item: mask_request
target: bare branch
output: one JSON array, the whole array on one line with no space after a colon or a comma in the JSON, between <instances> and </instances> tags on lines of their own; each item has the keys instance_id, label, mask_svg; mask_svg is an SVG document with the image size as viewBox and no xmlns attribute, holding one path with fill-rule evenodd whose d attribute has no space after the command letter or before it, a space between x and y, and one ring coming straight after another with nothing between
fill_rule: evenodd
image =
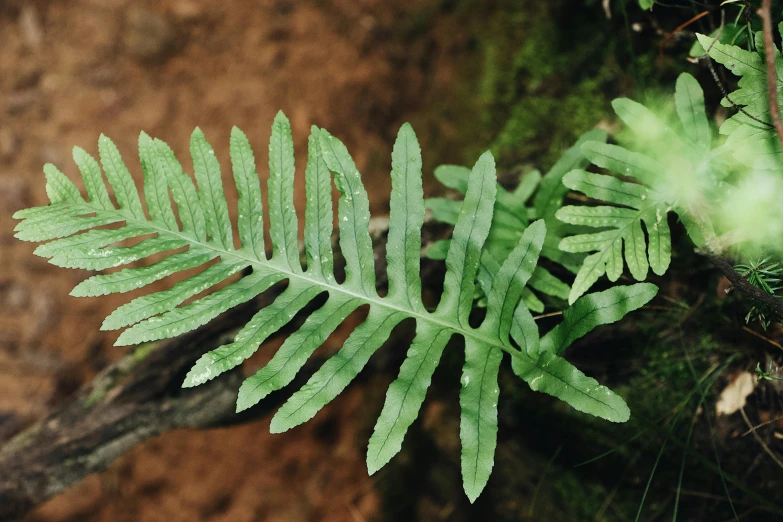
<instances>
[{"instance_id":1,"label":"bare branch","mask_svg":"<svg viewBox=\"0 0 783 522\"><path fill-rule=\"evenodd\" d=\"M758 10L758 14L761 18L763 23L763 33L767 71L767 85L770 115L775 129L782 147L783 147L783 123L781 119L778 97L778 86L776 68L776 48L774 44L771 9L771 0L762 0L762 7Z\"/></svg>"}]
</instances>

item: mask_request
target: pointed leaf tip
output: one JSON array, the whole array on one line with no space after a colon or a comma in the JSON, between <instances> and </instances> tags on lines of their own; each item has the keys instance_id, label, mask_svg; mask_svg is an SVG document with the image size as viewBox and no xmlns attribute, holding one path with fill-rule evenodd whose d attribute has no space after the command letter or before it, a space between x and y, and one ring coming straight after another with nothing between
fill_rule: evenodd
<instances>
[{"instance_id":1,"label":"pointed leaf tip","mask_svg":"<svg viewBox=\"0 0 783 522\"><path fill-rule=\"evenodd\" d=\"M213 371L213 360L209 352L200 357L189 371L184 380L181 388L190 388L198 386L207 382L212 379L217 375Z\"/></svg>"},{"instance_id":2,"label":"pointed leaf tip","mask_svg":"<svg viewBox=\"0 0 783 522\"><path fill-rule=\"evenodd\" d=\"M490 150L486 150L480 157L478 161L485 162L489 162L494 168L495 164L495 160L494 156Z\"/></svg>"},{"instance_id":3,"label":"pointed leaf tip","mask_svg":"<svg viewBox=\"0 0 783 522\"><path fill-rule=\"evenodd\" d=\"M276 416L274 416L270 424L270 434L278 434L283 433L287 431L293 427L288 425L282 421Z\"/></svg>"},{"instance_id":4,"label":"pointed leaf tip","mask_svg":"<svg viewBox=\"0 0 783 522\"><path fill-rule=\"evenodd\" d=\"M544 219L538 219L529 225L528 229L532 230L531 231L531 235L534 237L541 235L546 235L547 229Z\"/></svg>"},{"instance_id":5,"label":"pointed leaf tip","mask_svg":"<svg viewBox=\"0 0 783 522\"><path fill-rule=\"evenodd\" d=\"M281 110L279 110L276 114L274 120L275 123L283 122L287 124L289 123L289 120L285 113Z\"/></svg>"}]
</instances>

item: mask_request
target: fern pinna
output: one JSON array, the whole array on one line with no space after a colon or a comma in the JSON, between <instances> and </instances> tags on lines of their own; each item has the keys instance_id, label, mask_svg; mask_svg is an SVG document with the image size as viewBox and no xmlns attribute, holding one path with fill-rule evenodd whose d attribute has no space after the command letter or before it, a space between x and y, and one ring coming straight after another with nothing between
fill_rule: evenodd
<instances>
[{"instance_id":1,"label":"fern pinna","mask_svg":"<svg viewBox=\"0 0 783 522\"><path fill-rule=\"evenodd\" d=\"M310 419L350 383L403 318L416 320L416 334L397 378L391 385L369 444L367 462L371 474L388 462L400 449L406 430L417 416L432 375L449 340L456 334L464 338L465 358L460 396L463 482L468 497L474 501L487 483L493 464L497 427L498 371L503 356L511 357L513 370L534 389L559 397L577 409L620 423L630 414L622 399L557 356L563 347L596 325L616 320L650 300L657 288L647 284L614 288L612 293L589 295L564 315L563 323L539 341L538 329L526 307L516 305L536 265L547 232L542 221L531 224L490 281L483 281L488 299L486 317L477 329L468 323L483 243L488 235L496 194L495 165L490 153L483 154L470 173L465 198L446 259L447 268L442 299L433 312L422 304L420 270L421 230L425 214L422 188L420 147L410 125L401 128L392 153L390 217L387 250L388 294L380 297L376 289L368 197L354 163L344 145L326 131L313 126L305 172L306 198L304 237L306 269L302 267L298 245L298 221L293 202L295 173L293 143L288 119L280 112L274 120L270 144L268 193L271 257L266 254L259 179L250 145L242 131L233 128L230 143L232 169L239 196L237 229L241 247L236 248L216 155L199 129L192 134L190 146L198 190L166 144L142 133L139 148L148 218L132 178L113 143L102 135L99 141L100 163L79 148L74 153L89 199L84 199L74 184L51 164L44 167L50 205L20 211L17 238L34 241L54 240L35 250L58 266L95 270L118 267L167 251L171 255L149 265L91 277L72 290L76 297L131 291L182 270L207 267L166 290L134 299L108 316L103 329L130 327L119 336L118 346L169 338L199 327L232 307L249 300L285 279L287 287L270 305L260 310L238 333L234 341L202 356L186 377L184 387L197 386L239 365L319 294L329 297L284 343L268 364L241 385L236 410L244 410L292 381L307 359L354 310L366 305L370 311L341 347L274 416L270 430L281 433ZM338 282L333 273L331 177L341 194L338 205L339 242L345 262L345 281ZM249 267L250 274L188 304L182 303ZM101 165L116 199L115 207L102 178ZM132 246L117 246L118 241L142 239ZM172 209L169 190L177 207L179 220ZM119 228L95 228L122 223Z\"/></svg>"}]
</instances>

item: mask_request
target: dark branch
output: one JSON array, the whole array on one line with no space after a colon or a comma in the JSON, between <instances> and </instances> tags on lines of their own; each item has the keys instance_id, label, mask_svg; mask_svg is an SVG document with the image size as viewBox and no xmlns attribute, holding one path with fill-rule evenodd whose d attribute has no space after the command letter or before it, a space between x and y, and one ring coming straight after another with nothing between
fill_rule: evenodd
<instances>
[{"instance_id":1,"label":"dark branch","mask_svg":"<svg viewBox=\"0 0 783 522\"><path fill-rule=\"evenodd\" d=\"M772 122L777 133L782 148L783 146L783 123L781 119L778 97L777 73L776 72L776 47L774 43L771 10L771 0L762 0L762 7L758 10L758 14L761 18L763 23L763 35L765 50L767 74L767 84L769 107Z\"/></svg>"},{"instance_id":2,"label":"dark branch","mask_svg":"<svg viewBox=\"0 0 783 522\"><path fill-rule=\"evenodd\" d=\"M720 271L727 277L734 287L741 291L753 299L768 306L772 310L783 317L783 300L751 284L741 275L735 270L733 265L725 258L716 254L704 253Z\"/></svg>"},{"instance_id":3,"label":"dark branch","mask_svg":"<svg viewBox=\"0 0 783 522\"><path fill-rule=\"evenodd\" d=\"M204 386L185 391L179 387L187 370L201 354L220 345L227 340L226 332L237 328L243 319L249 319L252 307L246 306L228 315L226 319L178 339L139 347L101 373L96 380L81 390L71 402L18 436L0 450L0 520L17 520L38 505L93 473L101 471L136 444L166 431L184 427L205 428L230 422L241 377L238 371L230 372ZM267 410L259 410L256 414L264 415Z\"/></svg>"}]
</instances>

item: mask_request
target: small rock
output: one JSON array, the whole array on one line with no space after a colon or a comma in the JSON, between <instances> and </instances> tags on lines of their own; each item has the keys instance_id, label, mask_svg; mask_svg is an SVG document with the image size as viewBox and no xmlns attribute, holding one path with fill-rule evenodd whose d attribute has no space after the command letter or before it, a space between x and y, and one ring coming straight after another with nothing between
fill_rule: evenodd
<instances>
[{"instance_id":1,"label":"small rock","mask_svg":"<svg viewBox=\"0 0 783 522\"><path fill-rule=\"evenodd\" d=\"M363 27L367 31L373 31L377 26L377 22L374 16L369 15L365 15L367 16L362 16L359 20L359 25Z\"/></svg>"},{"instance_id":2,"label":"small rock","mask_svg":"<svg viewBox=\"0 0 783 522\"><path fill-rule=\"evenodd\" d=\"M174 29L166 18L154 11L138 6L134 6L129 9L126 16L126 22L125 33L123 41L126 52L138 61L145 62L159 62L170 56L175 49L176 37Z\"/></svg>"},{"instance_id":3,"label":"small rock","mask_svg":"<svg viewBox=\"0 0 783 522\"><path fill-rule=\"evenodd\" d=\"M29 301L29 293L22 287L18 285L14 285L9 290L5 299L6 303L5 303L10 309L17 310L22 310L28 307Z\"/></svg>"}]
</instances>

